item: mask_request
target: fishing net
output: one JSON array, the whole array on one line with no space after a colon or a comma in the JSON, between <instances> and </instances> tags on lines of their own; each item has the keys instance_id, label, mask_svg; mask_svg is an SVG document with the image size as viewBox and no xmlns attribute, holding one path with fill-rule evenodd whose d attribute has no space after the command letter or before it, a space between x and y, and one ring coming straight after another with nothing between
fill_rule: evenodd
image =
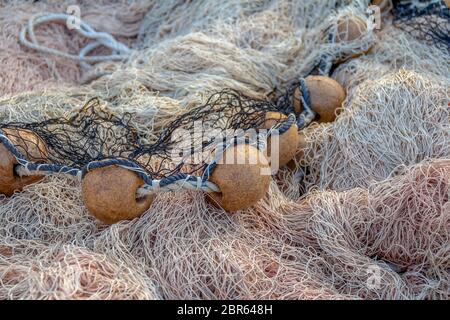
<instances>
[{"instance_id":1,"label":"fishing net","mask_svg":"<svg viewBox=\"0 0 450 320\"><path fill-rule=\"evenodd\" d=\"M128 45L132 45L133 37L137 35L141 20L151 5L150 1L141 0L131 1L112 1L108 0L95 2L83 1L72 3L53 1L20 1L1 1L2 9L0 13L0 64L2 68L0 75L0 95L15 93L36 89L41 89L66 85L76 85L90 75L78 65L77 61L45 55L40 52L25 48L17 40L22 29L28 24L28 20L35 15L49 12L66 13L69 5L77 5L84 20L88 22L93 28L110 33L120 41ZM64 23L46 23L35 27L34 33L37 42L46 47L56 49L66 53L77 53L89 42L86 38L79 35L75 32L68 32ZM94 53L100 55L108 53L108 49L97 47Z\"/></svg>"},{"instance_id":2,"label":"fishing net","mask_svg":"<svg viewBox=\"0 0 450 320\"><path fill-rule=\"evenodd\" d=\"M353 59L338 66L334 71L332 76L347 89L348 96L352 97L358 86L369 80L374 81L400 70L407 70L423 76L429 75L433 78L439 78L443 83L448 81L447 76L450 69L450 63L445 55L441 50L434 46L430 46L411 37L407 33L399 32L395 27L387 27L380 36L380 40L370 53L357 59Z\"/></svg>"},{"instance_id":3,"label":"fishing net","mask_svg":"<svg viewBox=\"0 0 450 320\"><path fill-rule=\"evenodd\" d=\"M0 12L1 53L0 118L2 132L9 133L19 152L34 157L19 145L34 143L23 132L33 132L42 140L32 168L62 169L80 174L90 166L118 159L128 168L151 179L162 179L186 173L203 177L210 162L191 164L188 160L195 151L187 147L186 158L173 162L167 160L177 143L168 138L179 128L191 132L197 122L219 130L256 129L256 135L267 111L293 114L294 90L301 87L301 77L322 72L330 75L345 87L348 95L333 123L313 123L301 131L306 144L302 157L273 176L267 193L255 206L230 214L210 204L198 190L157 193L151 205L139 218L106 226L87 211L80 181L67 175L50 174L9 197L0 194L0 297L7 299L132 299L449 299L449 157L449 54L440 43L416 32L410 34L402 25L420 26L420 30L427 30L428 15L393 23L383 20L382 30L363 30L359 37L350 41L339 39L338 25L349 15L365 21L369 0L295 1L288 0L250 1L120 1L113 7L107 0L99 2L80 1L82 18L98 31L106 31L130 48L130 56L123 61L108 61L92 64L92 73L84 71L78 62L31 49L18 43L19 34L31 16L45 11L65 13L67 3L39 1L34 8L30 2L11 1ZM34 28L39 44L77 55L89 42L54 22ZM220 145L221 138L204 143L208 154ZM91 55L109 55L109 50L100 48Z\"/></svg>"},{"instance_id":4,"label":"fishing net","mask_svg":"<svg viewBox=\"0 0 450 320\"><path fill-rule=\"evenodd\" d=\"M444 275L448 266L448 206L449 186L448 176L449 160L428 162L405 168L396 176L363 188L356 188L343 192L329 191L311 193L305 201L295 202L287 200L273 183L268 197L252 208L231 216L224 215L207 205L197 193L185 193L176 197L166 194L156 201L153 212L126 224L114 225L96 240L96 248L126 256L128 252L144 259L148 276L162 284L163 297L170 298L218 299L222 298L321 299L375 299L448 298L448 274Z\"/></svg>"},{"instance_id":5,"label":"fishing net","mask_svg":"<svg viewBox=\"0 0 450 320\"><path fill-rule=\"evenodd\" d=\"M301 2L285 1L263 1L256 3L252 1L235 2L211 1L200 1L188 5L183 1L175 0L156 4L144 19L138 44L139 49L132 52L129 59L122 64L112 73L93 82L91 86L97 90L103 90L106 86L110 92L139 85L157 91L162 95L179 100L183 106L190 107L201 104L212 94L228 87L254 99L263 100L276 88L279 96L293 83L315 71L322 61L332 64L356 54L360 54L368 49L374 41L373 31L368 28L361 27L360 36L348 41L339 41L337 36L339 23L348 18L366 20L365 10L367 1L355 1L349 8L343 1L332 1L320 2L310 0ZM204 19L195 19L201 12L209 12ZM230 18L222 19L224 9ZM157 13L164 10L164 15ZM213 55L210 48L215 48Z\"/></svg>"},{"instance_id":6,"label":"fishing net","mask_svg":"<svg viewBox=\"0 0 450 320\"><path fill-rule=\"evenodd\" d=\"M368 183L385 179L400 165L410 165L429 158L450 158L450 146L447 142L450 138L450 112L448 104L450 94L448 82L442 82L440 78L422 76L412 71L401 70L375 80L368 80L360 84L347 105L344 104L343 110L335 122L326 126L321 125L309 127L304 131L307 143L303 163L309 167L309 174L304 177L307 188L343 190L355 187L366 187Z\"/></svg>"},{"instance_id":7,"label":"fishing net","mask_svg":"<svg viewBox=\"0 0 450 320\"><path fill-rule=\"evenodd\" d=\"M448 270L449 238L448 234L450 183L449 177L450 161L444 160L426 161L415 166L401 168L396 176L371 184L366 188L357 188L342 192L331 191L314 193L305 201L304 210L290 212L285 218L286 227L292 228L293 240L300 245L306 245L316 247L332 269L336 281L334 285L340 288L340 292L357 295L364 298L385 298L394 299L415 297L422 299L448 299ZM368 273L375 275L378 283L370 283Z\"/></svg>"},{"instance_id":8,"label":"fishing net","mask_svg":"<svg viewBox=\"0 0 450 320\"><path fill-rule=\"evenodd\" d=\"M79 247L71 245L57 246L50 247L44 243L37 241L16 241L16 242L0 246L0 298L5 299L133 299L145 299L154 300L159 298L155 289L140 272L113 258Z\"/></svg>"},{"instance_id":9,"label":"fishing net","mask_svg":"<svg viewBox=\"0 0 450 320\"><path fill-rule=\"evenodd\" d=\"M394 25L399 28L419 39L449 52L450 50L450 9L444 1L424 1L417 0L413 1L394 1Z\"/></svg>"},{"instance_id":10,"label":"fishing net","mask_svg":"<svg viewBox=\"0 0 450 320\"><path fill-rule=\"evenodd\" d=\"M315 258L314 252L308 248L294 247L287 244L274 232L266 233L263 227L281 216L277 211L260 208L247 211L241 217L234 217L221 214L217 209L210 207L198 193L188 192L172 198L169 192L156 201L154 214L145 216L129 224L113 225L109 231L96 239L95 248L107 252L112 251L121 256L126 256L128 252L143 259L147 275L160 283L163 296L168 299L182 298L201 299L244 299L248 298L267 299L296 299L300 298L319 299L344 299L349 297L341 294L326 281L319 262L315 264L307 264Z\"/></svg>"},{"instance_id":11,"label":"fishing net","mask_svg":"<svg viewBox=\"0 0 450 320\"><path fill-rule=\"evenodd\" d=\"M225 90L211 96L206 103L179 116L165 126L157 140L147 143L149 137L143 135L133 126L131 115L127 113L118 116L101 107L99 99L92 99L81 109L74 112L71 117L52 118L41 122L29 123L11 122L0 125L3 132L2 140L8 149L13 153L25 170L52 173L63 173L78 176L91 169L116 164L129 168L141 175L146 183L152 185L152 180L160 180L159 186L165 186L179 180L197 180L190 175L202 175L202 181L206 182L217 158L228 145L246 142L258 147L266 142L259 129L265 122L267 111L293 111L293 104L277 105L267 102L249 99L232 90ZM270 130L278 129L281 135L295 123L295 117L293 113L285 120L275 119L276 124ZM38 139L33 140L25 133L30 131L37 135Z\"/></svg>"}]
</instances>

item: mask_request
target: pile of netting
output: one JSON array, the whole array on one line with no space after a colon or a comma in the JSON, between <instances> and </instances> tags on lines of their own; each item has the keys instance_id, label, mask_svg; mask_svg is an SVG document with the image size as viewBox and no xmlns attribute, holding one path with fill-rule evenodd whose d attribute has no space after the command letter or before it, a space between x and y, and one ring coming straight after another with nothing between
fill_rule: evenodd
<instances>
[{"instance_id":1,"label":"pile of netting","mask_svg":"<svg viewBox=\"0 0 450 320\"><path fill-rule=\"evenodd\" d=\"M0 297L8 299L444 299L450 299L450 57L448 49L448 8L443 0L427 5L419 1L393 1L384 14L380 29L360 28L356 37L342 36L342 21L351 17L367 22L368 0L294 1L289 0L235 1L106 1L78 1L84 32L67 31L63 22L70 2L10 1L0 4L0 122L2 143L17 159L16 174L51 173L8 197L0 194ZM250 208L231 213L209 203L201 191L190 188L157 194L149 209L137 218L107 225L90 215L83 201L80 177L104 164L120 164L140 175L149 189L176 179L207 182L213 160L192 164L183 161L172 163L174 149L180 141L172 140L177 129L193 131L197 121L219 131L256 129L256 135L270 135L271 130L259 132L268 112L279 112L287 116L270 128L284 130L297 123L303 146L293 161L272 176L266 195ZM315 74L330 76L343 86L347 94L335 121L326 123L297 113L295 91L305 83L302 79ZM40 138L32 155L14 145L24 145L20 130L33 132ZM208 154L224 143L221 135L199 143ZM307 90L302 91L303 106L308 105ZM264 149L257 139L254 147ZM120 59L111 58L120 52Z\"/></svg>"}]
</instances>

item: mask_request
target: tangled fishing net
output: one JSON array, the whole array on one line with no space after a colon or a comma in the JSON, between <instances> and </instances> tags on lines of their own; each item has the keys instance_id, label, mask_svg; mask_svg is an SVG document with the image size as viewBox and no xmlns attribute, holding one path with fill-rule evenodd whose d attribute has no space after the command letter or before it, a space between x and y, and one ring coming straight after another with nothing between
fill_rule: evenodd
<instances>
[{"instance_id":1,"label":"tangled fishing net","mask_svg":"<svg viewBox=\"0 0 450 320\"><path fill-rule=\"evenodd\" d=\"M6 299L450 299L450 62L448 48L448 9L444 1L393 1L392 10L383 15L382 30L363 29L354 40L342 36L342 23L349 15L367 21L368 0L297 1L283 0L245 1L121 1L79 2L82 20L91 27L91 40L53 20L34 25L34 41L27 22L56 16L43 16L45 12L64 14L70 2L39 1L35 4L23 1L10 1L0 4L0 128L14 141L23 139L17 129L35 132L46 145L36 145L42 157L34 156L27 169L70 173L50 174L9 197L0 194L0 297ZM271 178L268 194L252 207L231 214L210 204L199 189L159 193L150 207L141 217L107 226L90 215L84 204L80 181L69 176L82 174L97 163L121 160L123 164L149 178L146 185L172 177L203 176L211 162L191 163L169 161L177 141L171 140L176 129L193 130L197 120L219 130L260 128L267 111L281 112L287 116L275 126L291 125L295 113L293 93L308 74L328 74L344 86L347 96L332 123L314 122L300 131L305 139L302 155ZM111 57L113 43L128 47L124 59L91 62L84 57ZM201 142L208 154L217 147L220 138ZM101 31L114 37L88 53L86 48L102 41ZM28 42L18 40L22 30ZM30 159L26 149L17 148Z\"/></svg>"},{"instance_id":2,"label":"tangled fishing net","mask_svg":"<svg viewBox=\"0 0 450 320\"><path fill-rule=\"evenodd\" d=\"M1 274L1 281L2 287L0 295L1 299L68 299L158 299L155 290L138 271L126 266L124 263L86 249L69 245L49 249L44 243L33 241L20 241L13 245L8 244L0 246Z\"/></svg>"},{"instance_id":3,"label":"tangled fishing net","mask_svg":"<svg viewBox=\"0 0 450 320\"><path fill-rule=\"evenodd\" d=\"M261 144L267 141L258 138L263 135L258 128L266 121L266 113L270 111L293 111L292 103L280 107L268 102L249 99L232 90L224 90L211 96L204 104L181 115L165 125L160 131L158 139L151 141L151 137L142 136L131 123L131 114L127 113L118 116L102 108L98 99L92 99L82 108L69 117L52 118L39 122L30 123L18 122L8 122L0 126L2 143L14 156L25 171L18 174L41 173L61 173L81 177L91 170L112 165L119 165L135 172L143 179L148 188L163 188L178 182L189 182L196 183L201 178L202 189L212 189L207 180L224 149L240 142L254 145L259 149ZM269 129L277 129L280 134L286 132L295 122L295 115L291 113L285 121L275 119L276 124ZM195 126L200 126L200 129L209 131L207 135L195 132ZM243 131L254 129L253 137ZM190 133L194 132L194 136L186 139L185 132ZM39 139L33 140L28 133L34 134ZM270 135L271 130L263 136ZM241 133L235 133L239 129Z\"/></svg>"},{"instance_id":4,"label":"tangled fishing net","mask_svg":"<svg viewBox=\"0 0 450 320\"><path fill-rule=\"evenodd\" d=\"M69 85L79 83L84 76L88 77L85 70L79 68L77 61L69 60L58 57L45 58L40 54L32 50L24 49L18 40L18 36L23 28L28 24L30 18L38 14L50 12L67 13L69 5L78 5L82 7L83 15L83 20L88 21L91 26L97 28L101 25L102 30L115 36L118 40L127 44L131 44L131 38L137 35L140 23L147 9L151 6L150 2L141 0L131 1L98 1L94 3L90 1L81 1L77 3L73 1L62 2L56 1L36 1L32 3L20 1L1 1L0 6L0 61L2 68L0 75L0 95L25 91L37 88L59 87L62 83ZM75 33L69 33L63 23L54 23L44 27L36 24L34 34L37 42L43 46L59 50L63 52L79 52L88 42L85 38ZM108 51L103 48L97 48L96 53L101 55Z\"/></svg>"},{"instance_id":5,"label":"tangled fishing net","mask_svg":"<svg viewBox=\"0 0 450 320\"><path fill-rule=\"evenodd\" d=\"M448 98L450 94L448 83L442 83L436 78L424 78L415 72L400 70L400 71L373 81L369 80L358 86L353 96L335 122L327 126L310 127L305 132L307 144L303 161L308 165L310 172L306 178L308 188L344 190L354 187L365 187L372 181L380 181L386 178L400 165L411 165L430 158L450 158L450 146L448 142L450 138L450 110L448 106Z\"/></svg>"},{"instance_id":6,"label":"tangled fishing net","mask_svg":"<svg viewBox=\"0 0 450 320\"><path fill-rule=\"evenodd\" d=\"M446 6L439 1L424 1L420 2L414 1L399 1L394 10L395 20L394 25L416 37L432 45L439 47L444 50L450 51L450 8L447 3Z\"/></svg>"}]
</instances>

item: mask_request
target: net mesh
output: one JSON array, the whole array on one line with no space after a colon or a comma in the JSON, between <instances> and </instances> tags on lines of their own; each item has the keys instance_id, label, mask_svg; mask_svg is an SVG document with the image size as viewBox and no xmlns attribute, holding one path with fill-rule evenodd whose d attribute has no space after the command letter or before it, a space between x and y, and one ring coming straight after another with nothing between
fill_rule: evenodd
<instances>
[{"instance_id":1,"label":"net mesh","mask_svg":"<svg viewBox=\"0 0 450 320\"><path fill-rule=\"evenodd\" d=\"M450 52L450 10L444 2L445 1L428 1L409 0L407 1L394 1L394 25L399 28L409 33L415 37L437 47Z\"/></svg>"},{"instance_id":2,"label":"net mesh","mask_svg":"<svg viewBox=\"0 0 450 320\"><path fill-rule=\"evenodd\" d=\"M64 175L50 175L10 197L0 196L0 297L4 299L78 299L82 298L131 299L449 299L450 207L448 53L383 22L372 49L364 55L340 64L332 76L347 89L347 98L335 123L310 125L304 132L306 142L305 155L294 172L284 169L272 180L268 194L254 206L235 214L227 214L207 202L202 191L168 192L158 194L149 210L138 219L105 226L86 211L79 182ZM327 42L324 37L329 24L336 26L341 16L349 13L363 16L370 0L290 1L194 1L168 0L149 5L149 1L128 1L101 0L94 3L102 14L87 18L88 2L81 2L83 17L97 30L119 35L132 26L143 25L135 53L128 63L115 63L117 70L84 86L67 87L67 83L74 83L81 73L74 64L21 47L16 38L31 12L66 12L53 4L38 2L0 10L0 59L5 67L0 77L0 93L21 92L0 98L1 122L37 123L50 118L60 118L69 111L85 104L89 97L99 96L121 121L125 112L130 112L128 125L143 145L154 145L176 116L204 103L210 93L231 87L246 96L261 100L275 87L285 89L291 80L309 73L323 53L344 58L360 52L368 42L366 37L350 43ZM84 45L59 25L37 30L39 42L64 49L70 43L70 52L76 52ZM59 86L50 91L49 81ZM122 23L116 23L108 17L117 17ZM147 10L147 20L139 22ZM52 77L53 71L65 77ZM114 124L111 130L122 130Z\"/></svg>"},{"instance_id":3,"label":"net mesh","mask_svg":"<svg viewBox=\"0 0 450 320\"><path fill-rule=\"evenodd\" d=\"M181 173L192 174L200 174L211 160L218 146L223 146L230 139L240 136L247 143L253 143L259 148L260 128L265 121L265 116L268 111L280 111L287 114L294 111L291 103L277 104L267 101L260 101L248 98L231 89L226 89L212 95L204 104L180 115L165 126L158 138L151 142L134 126L131 114L126 112L120 115L105 108L98 98L91 99L81 108L68 117L59 117L31 123L11 122L0 125L13 144L21 146L18 150L28 159L32 159L36 163L51 163L81 170L90 163L112 159L126 159L144 169L151 179L160 179ZM30 135L24 135L23 130L35 133L40 139L30 139ZM253 138L246 130L255 129ZM274 120L280 124L285 120ZM235 138L234 143L239 141Z\"/></svg>"}]
</instances>

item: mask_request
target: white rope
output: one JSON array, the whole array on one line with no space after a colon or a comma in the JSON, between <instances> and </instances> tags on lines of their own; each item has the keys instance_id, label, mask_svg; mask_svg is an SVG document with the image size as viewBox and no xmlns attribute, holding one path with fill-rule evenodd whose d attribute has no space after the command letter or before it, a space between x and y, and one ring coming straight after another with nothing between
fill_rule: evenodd
<instances>
[{"instance_id":1,"label":"white rope","mask_svg":"<svg viewBox=\"0 0 450 320\"><path fill-rule=\"evenodd\" d=\"M159 192L171 192L180 191L181 189L196 190L201 190L208 193L216 192L220 192L219 187L215 184L209 181L202 182L201 177L197 177L197 181L179 180L165 186L161 187L159 186L160 180L153 180L151 185L145 184L137 190L137 194L141 197L150 193Z\"/></svg>"},{"instance_id":2,"label":"white rope","mask_svg":"<svg viewBox=\"0 0 450 320\"><path fill-rule=\"evenodd\" d=\"M29 171L27 167L22 165L19 165L15 167L14 170L19 176L19 177L30 176L37 175L41 175L43 174L37 171Z\"/></svg>"},{"instance_id":3,"label":"white rope","mask_svg":"<svg viewBox=\"0 0 450 320\"><path fill-rule=\"evenodd\" d=\"M28 166L28 162L24 164L23 163L18 165L14 168L15 173L19 175L19 177L30 176L50 175L59 174L63 174L69 177L71 177L75 178L80 181L82 180L82 171L78 169L74 168L73 168L69 171L61 169L60 171L48 171L40 170L39 165L38 166L37 170L29 170Z\"/></svg>"},{"instance_id":4,"label":"white rope","mask_svg":"<svg viewBox=\"0 0 450 320\"><path fill-rule=\"evenodd\" d=\"M91 68L90 63L115 60L122 60L128 57L130 53L130 49L125 45L115 40L113 36L105 32L96 32L90 25L78 18L79 24L79 28L75 28L76 32L77 32L84 37L95 40L81 49L78 55L63 52L56 49L46 47L38 43L34 30L35 26L39 24L51 22L62 22L66 23L70 19L74 17L66 14L46 13L41 13L31 17L28 22L27 26L22 29L19 38L21 44L29 48L45 53L77 61L85 68ZM104 46L109 48L112 50L112 54L103 56L95 55L91 56L87 56L87 54L99 46Z\"/></svg>"}]
</instances>

